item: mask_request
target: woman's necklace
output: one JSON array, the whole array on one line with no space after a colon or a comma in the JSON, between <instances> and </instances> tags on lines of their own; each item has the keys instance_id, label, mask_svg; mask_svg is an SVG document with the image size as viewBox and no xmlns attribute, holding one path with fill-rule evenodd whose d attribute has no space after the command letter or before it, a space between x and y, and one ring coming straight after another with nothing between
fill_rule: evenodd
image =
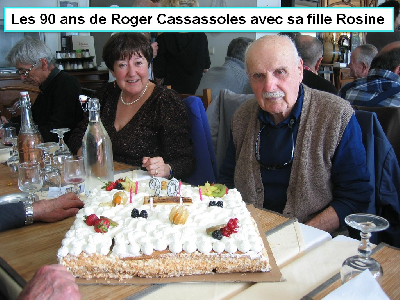
<instances>
[{"instance_id":1,"label":"woman's necklace","mask_svg":"<svg viewBox=\"0 0 400 300\"><path fill-rule=\"evenodd\" d=\"M137 102L142 98L146 91L148 87L149 83L149 81L148 81L145 88L142 93L137 99L132 102L128 103L123 100L123 92L122 90L120 96L121 102L125 105L131 105Z\"/></svg>"}]
</instances>

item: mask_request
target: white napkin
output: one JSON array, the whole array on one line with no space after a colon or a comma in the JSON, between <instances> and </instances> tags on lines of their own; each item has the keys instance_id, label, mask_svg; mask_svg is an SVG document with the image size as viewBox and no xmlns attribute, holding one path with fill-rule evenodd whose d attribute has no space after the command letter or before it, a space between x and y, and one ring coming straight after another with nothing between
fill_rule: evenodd
<instances>
[{"instance_id":1,"label":"white napkin","mask_svg":"<svg viewBox=\"0 0 400 300\"><path fill-rule=\"evenodd\" d=\"M379 284L373 276L369 270L365 270L359 275L344 284L323 298L323 300L341 300L345 299L352 300L370 300L368 299L374 300L378 299L383 300L389 300L388 296L384 292Z\"/></svg>"}]
</instances>

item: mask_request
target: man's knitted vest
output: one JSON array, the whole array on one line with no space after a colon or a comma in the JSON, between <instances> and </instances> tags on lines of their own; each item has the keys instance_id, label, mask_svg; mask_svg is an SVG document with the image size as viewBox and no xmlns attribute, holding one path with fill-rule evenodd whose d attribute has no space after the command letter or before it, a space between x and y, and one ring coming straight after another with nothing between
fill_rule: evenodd
<instances>
[{"instance_id":1,"label":"man's knitted vest","mask_svg":"<svg viewBox=\"0 0 400 300\"><path fill-rule=\"evenodd\" d=\"M309 88L303 85L304 91L304 96L296 142L294 156L287 194L287 201L283 214L288 217L296 217L301 222L307 221L327 207L333 199L331 177L332 159L346 127L354 111L348 102L334 95ZM236 150L236 165L234 179L236 188L240 191L245 202L253 204L257 207L263 207L264 197L264 192L259 165L255 158L255 141L260 128L260 121L258 117L259 106L255 98L243 104L236 112L232 120L232 129L233 139Z\"/></svg>"}]
</instances>

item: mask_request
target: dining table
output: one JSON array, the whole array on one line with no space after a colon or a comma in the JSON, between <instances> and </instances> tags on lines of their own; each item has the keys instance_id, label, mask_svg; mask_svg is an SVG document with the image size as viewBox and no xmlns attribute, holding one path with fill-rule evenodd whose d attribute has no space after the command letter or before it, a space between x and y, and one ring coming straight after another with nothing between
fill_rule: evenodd
<instances>
[{"instance_id":1,"label":"dining table","mask_svg":"<svg viewBox=\"0 0 400 300\"><path fill-rule=\"evenodd\" d=\"M83 299L161 299L166 300L189 299L318 299L339 286L337 277L342 263L347 257L357 254L358 241L344 236L331 237L329 233L300 223L294 218L289 219L279 214L263 209L255 209L254 215L263 234L265 234L275 262L281 275L279 280L268 282L187 282L152 284L79 284L79 290ZM40 266L57 263L57 252L66 233L74 222L74 216L54 223L35 222L31 225L6 231L0 233L0 288L0 292L14 299ZM400 299L400 288L393 281L398 270L400 258L398 249L379 244L377 255L383 255L382 264L388 276L384 276L383 289L392 299ZM0 196L19 193L17 178L4 163L0 163ZM134 167L115 162L115 179L136 172L144 172Z\"/></svg>"}]
</instances>

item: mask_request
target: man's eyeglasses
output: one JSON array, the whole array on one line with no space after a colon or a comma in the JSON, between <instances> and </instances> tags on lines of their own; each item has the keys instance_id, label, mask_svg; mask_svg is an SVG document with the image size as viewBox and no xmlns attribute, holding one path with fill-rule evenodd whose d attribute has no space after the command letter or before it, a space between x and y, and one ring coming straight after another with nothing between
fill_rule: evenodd
<instances>
[{"instance_id":1,"label":"man's eyeglasses","mask_svg":"<svg viewBox=\"0 0 400 300\"><path fill-rule=\"evenodd\" d=\"M294 151L295 147L293 130L293 126L296 120L292 119L289 122L288 126L291 130L291 137L292 147L290 160L282 164L273 166L267 166L262 163L260 159L259 142L261 133L265 127L266 125L265 123L257 135L255 146L255 157L260 166L268 170L276 170L284 167L292 162L294 157Z\"/></svg>"},{"instance_id":2,"label":"man's eyeglasses","mask_svg":"<svg viewBox=\"0 0 400 300\"><path fill-rule=\"evenodd\" d=\"M27 77L33 68L36 66L37 62L35 62L35 63L31 65L31 67L27 70L17 70L17 74L21 76Z\"/></svg>"}]
</instances>

